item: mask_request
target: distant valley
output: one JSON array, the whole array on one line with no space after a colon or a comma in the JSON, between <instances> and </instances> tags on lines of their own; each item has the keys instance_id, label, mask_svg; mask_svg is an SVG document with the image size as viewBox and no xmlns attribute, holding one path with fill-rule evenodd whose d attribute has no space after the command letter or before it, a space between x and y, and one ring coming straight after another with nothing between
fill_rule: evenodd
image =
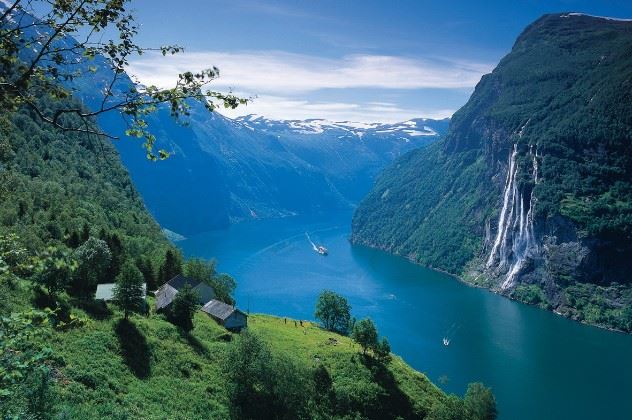
<instances>
[{"instance_id":1,"label":"distant valley","mask_svg":"<svg viewBox=\"0 0 632 420\"><path fill-rule=\"evenodd\" d=\"M135 142L126 140L116 143L124 162L150 210L162 226L184 235L200 232L255 218L271 218L305 214L314 214L351 208L369 191L377 174L390 162L409 151L426 145L436 140L447 131L449 120L416 119L396 124L370 124L316 120L275 121L251 115L233 120L216 113L210 114L200 106L194 104L188 126L175 125L169 118L155 118L151 125L157 136L157 146L174 152L168 160L156 163L147 161ZM101 122L111 132L121 132L123 128L118 117L110 115Z\"/></svg>"}]
</instances>

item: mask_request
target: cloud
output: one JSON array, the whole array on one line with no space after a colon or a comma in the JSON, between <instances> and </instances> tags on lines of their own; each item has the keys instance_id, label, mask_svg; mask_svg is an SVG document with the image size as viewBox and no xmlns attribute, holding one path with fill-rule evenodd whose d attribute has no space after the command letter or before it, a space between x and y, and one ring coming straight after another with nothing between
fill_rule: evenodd
<instances>
[{"instance_id":1,"label":"cloud","mask_svg":"<svg viewBox=\"0 0 632 420\"><path fill-rule=\"evenodd\" d=\"M437 59L433 60L381 55L350 55L335 59L311 56L277 51L229 53L228 52L193 52L164 57L158 54L146 55L132 62L129 69L142 83L168 87L173 83L178 73L188 70L199 70L216 65L220 68L221 76L213 85L219 88L231 88L251 94L293 94L311 92L324 89L372 88L389 89L418 89L429 88L452 89L473 88L481 76L493 69L491 64L456 60Z\"/></svg>"},{"instance_id":2,"label":"cloud","mask_svg":"<svg viewBox=\"0 0 632 420\"><path fill-rule=\"evenodd\" d=\"M455 111L451 109L411 109L388 103L377 104L373 103L336 102L313 101L288 97L261 95L252 102L245 106L241 106L234 110L219 109L220 113L233 118L240 115L257 114L273 119L294 119L301 120L313 118L319 118L334 121L381 122L387 123L404 121L409 119L422 117L439 119L451 116Z\"/></svg>"},{"instance_id":3,"label":"cloud","mask_svg":"<svg viewBox=\"0 0 632 420\"><path fill-rule=\"evenodd\" d=\"M213 82L211 88L223 91L231 89L241 97L257 96L255 100L247 106L232 110L221 110L224 115L234 116L252 113L275 119L294 119L323 118L337 121L346 120L368 122L394 122L418 117L443 118L453 114L452 106L421 107L402 104L395 97L401 96L402 92L425 101L427 106L429 98L422 89L443 90L447 93L470 91L485 73L493 69L491 64L441 58L423 59L381 55L350 55L337 58L327 58L276 51L254 52L221 52L208 51L186 53L164 57L158 54L144 55L130 64L129 70L140 82L165 87L171 86L180 72L200 70L216 65L220 68L220 78Z\"/></svg>"}]
</instances>

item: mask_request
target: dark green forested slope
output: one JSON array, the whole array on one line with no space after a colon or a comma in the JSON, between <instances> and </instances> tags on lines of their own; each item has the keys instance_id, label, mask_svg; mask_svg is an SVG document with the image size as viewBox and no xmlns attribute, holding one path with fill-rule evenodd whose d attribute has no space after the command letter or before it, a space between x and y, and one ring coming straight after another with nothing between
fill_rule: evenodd
<instances>
[{"instance_id":1,"label":"dark green forested slope","mask_svg":"<svg viewBox=\"0 0 632 420\"><path fill-rule=\"evenodd\" d=\"M352 241L403 255L414 261L463 276L468 281L495 289L510 296L557 310L579 320L627 330L632 330L631 283L628 272L632 250L632 22L605 19L576 14L545 15L522 32L513 48L492 73L483 77L466 105L454 115L448 136L430 147L409 153L385 171L354 216Z\"/></svg>"},{"instance_id":2,"label":"dark green forested slope","mask_svg":"<svg viewBox=\"0 0 632 420\"><path fill-rule=\"evenodd\" d=\"M40 251L46 246L55 244L75 247L89 236L107 236L107 243L112 238L125 249L122 253L133 257L146 256L155 257L158 251L163 252L168 245L157 224L146 210L115 150L109 141L80 133L61 132L42 122L27 109L12 115L0 114L0 234L15 233L20 239L20 243L31 251ZM60 103L42 101L43 107L55 107Z\"/></svg>"}]
</instances>

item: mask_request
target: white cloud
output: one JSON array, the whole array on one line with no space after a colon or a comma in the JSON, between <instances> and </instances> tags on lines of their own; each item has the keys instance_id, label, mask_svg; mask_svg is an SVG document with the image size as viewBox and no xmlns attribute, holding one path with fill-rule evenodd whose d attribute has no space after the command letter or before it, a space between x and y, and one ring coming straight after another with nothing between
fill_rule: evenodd
<instances>
[{"instance_id":1,"label":"white cloud","mask_svg":"<svg viewBox=\"0 0 632 420\"><path fill-rule=\"evenodd\" d=\"M285 97L261 95L246 106L241 106L234 110L219 109L219 112L229 117L251 114L257 114L273 119L295 119L302 120L312 118L320 118L335 121L350 121L371 123L376 122L382 122L387 123L404 121L409 119L422 117L439 119L451 116L455 110L449 109L409 109L400 107L394 104L384 104L341 102L326 102L302 100Z\"/></svg>"},{"instance_id":2,"label":"white cloud","mask_svg":"<svg viewBox=\"0 0 632 420\"><path fill-rule=\"evenodd\" d=\"M378 55L353 55L332 59L276 51L231 53L219 52L193 52L164 57L158 54L146 55L132 62L129 69L143 83L167 87L173 84L178 73L187 70L199 70L216 65L220 68L221 76L213 85L222 88L228 87L251 94L277 94L302 93L325 89L366 88L399 89L442 88L448 89L471 88L478 82L481 76L491 70L491 64L454 60L427 60Z\"/></svg>"},{"instance_id":3,"label":"white cloud","mask_svg":"<svg viewBox=\"0 0 632 420\"><path fill-rule=\"evenodd\" d=\"M221 110L227 117L253 113L276 119L294 119L323 118L337 121L344 120L367 122L395 122L417 117L440 118L451 116L455 109L414 109L392 102L380 101L377 96L367 102L358 101L356 89L383 91L413 91L426 88L468 90L474 87L482 75L493 69L491 64L445 59L417 59L378 55L350 55L335 59L288 53L279 51L230 53L209 51L186 53L164 57L158 54L144 55L130 64L129 70L140 82L165 87L171 86L180 72L201 70L217 64L222 76L211 85L212 89L225 90L229 88L242 97L256 96L255 100L247 106L241 106L236 110ZM332 100L322 100L327 97L336 97Z\"/></svg>"}]
</instances>

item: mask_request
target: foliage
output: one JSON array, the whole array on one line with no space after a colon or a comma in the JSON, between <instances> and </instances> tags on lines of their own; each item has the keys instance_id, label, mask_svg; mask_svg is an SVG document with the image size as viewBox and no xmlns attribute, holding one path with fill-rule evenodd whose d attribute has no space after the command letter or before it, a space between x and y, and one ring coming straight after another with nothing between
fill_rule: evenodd
<instances>
[{"instance_id":1,"label":"foliage","mask_svg":"<svg viewBox=\"0 0 632 420\"><path fill-rule=\"evenodd\" d=\"M497 415L496 403L495 398L490 389L479 383L473 383L468 385L464 400L464 405L469 419L476 420L492 420L496 419Z\"/></svg>"},{"instance_id":2,"label":"foliage","mask_svg":"<svg viewBox=\"0 0 632 420\"><path fill-rule=\"evenodd\" d=\"M145 256L141 256L136 259L136 265L137 267L143 275L144 281L146 285L148 291L152 291L156 290L159 286L156 280L156 276L151 259Z\"/></svg>"},{"instance_id":3,"label":"foliage","mask_svg":"<svg viewBox=\"0 0 632 420\"><path fill-rule=\"evenodd\" d=\"M226 374L229 380L229 395L231 408L234 418L241 419L289 419L306 418L307 399L310 394L306 381L306 376L299 366L286 359L278 359L273 356L267 344L255 334L247 330L242 333L229 350L226 367Z\"/></svg>"},{"instance_id":4,"label":"foliage","mask_svg":"<svg viewBox=\"0 0 632 420\"><path fill-rule=\"evenodd\" d=\"M129 124L127 135L144 138L148 159L167 158L168 152L160 150L157 157L153 152L154 136L149 132L145 118L161 106L169 109L171 116L177 119L188 114L190 100L202 103L209 111L215 110L218 102L231 109L247 102L235 96L205 89L208 84L219 76L219 70L215 67L197 72L184 72L179 74L174 87L165 89L132 82L124 73L131 58L155 49L164 55L176 54L184 50L179 46L164 46L154 49L141 47L134 39L139 29L129 8L129 0L74 0L55 2L40 0L25 2L15 0L3 5L0 16L0 104L4 110L15 111L22 106L29 106L42 121L60 130L108 136L93 126L86 125L93 117L112 111L119 111ZM96 72L105 75L106 82L98 101L101 105L89 111L77 106L67 106L52 110L40 106L38 99L44 96L54 100L67 98L70 93L63 83L94 79ZM79 119L67 120L67 115L74 115Z\"/></svg>"},{"instance_id":5,"label":"foliage","mask_svg":"<svg viewBox=\"0 0 632 420\"><path fill-rule=\"evenodd\" d=\"M212 286L216 294L217 299L231 305L235 305L235 300L232 296L235 290L237 285L236 281L233 277L226 273L219 273L214 279Z\"/></svg>"},{"instance_id":6,"label":"foliage","mask_svg":"<svg viewBox=\"0 0 632 420\"><path fill-rule=\"evenodd\" d=\"M199 295L187 283L176 295L168 310L168 317L170 321L181 328L185 331L190 331L193 327L193 317L199 306Z\"/></svg>"},{"instance_id":7,"label":"foliage","mask_svg":"<svg viewBox=\"0 0 632 420\"><path fill-rule=\"evenodd\" d=\"M390 345L386 337L382 337L378 342L375 347L374 351L376 359L383 363L389 362L391 358L390 354L391 350Z\"/></svg>"},{"instance_id":8,"label":"foliage","mask_svg":"<svg viewBox=\"0 0 632 420\"><path fill-rule=\"evenodd\" d=\"M133 312L140 312L144 309L145 303L144 295L143 278L142 274L133 263L127 261L123 266L121 271L116 279L116 284L113 291L114 297L114 301L123 309L125 319L128 319L129 314Z\"/></svg>"},{"instance_id":9,"label":"foliage","mask_svg":"<svg viewBox=\"0 0 632 420\"><path fill-rule=\"evenodd\" d=\"M352 328L351 335L352 339L361 346L364 355L366 355L367 350L371 350L376 360L381 363L386 363L391 360L390 353L390 345L387 339L383 336L381 340L378 337L378 333L377 328L370 318L365 318L365 319L355 322Z\"/></svg>"},{"instance_id":10,"label":"foliage","mask_svg":"<svg viewBox=\"0 0 632 420\"><path fill-rule=\"evenodd\" d=\"M346 299L332 291L328 290L324 290L319 296L316 305L315 317L322 322L325 329L332 331L343 333L347 333L350 325L350 313L351 307Z\"/></svg>"},{"instance_id":11,"label":"foliage","mask_svg":"<svg viewBox=\"0 0 632 420\"><path fill-rule=\"evenodd\" d=\"M532 284L530 285L521 285L517 286L513 293L513 297L518 300L528 304L537 305L545 301L546 300L539 286Z\"/></svg>"},{"instance_id":12,"label":"foliage","mask_svg":"<svg viewBox=\"0 0 632 420\"><path fill-rule=\"evenodd\" d=\"M32 270L32 265L28 258L29 256L27 251L19 242L19 238L14 234L10 234L6 235L0 235L0 280L6 280L11 281L15 279L17 275L28 273Z\"/></svg>"},{"instance_id":13,"label":"foliage","mask_svg":"<svg viewBox=\"0 0 632 420\"><path fill-rule=\"evenodd\" d=\"M0 201L0 236L14 235L19 238L19 246L25 250L19 255L34 255L50 246L61 248L72 245L79 246L85 230L102 233L109 238L117 237L121 252L131 257L146 256L153 259L167 247L167 242L156 223L147 212L116 152L110 143L97 138L88 138L77 133L60 133L50 126L41 124L32 112L23 109L9 117L6 113L0 113L0 143L5 142L10 151L0 162L0 183L9 187ZM51 102L42 97L41 106L52 107L61 102ZM27 258L22 260L23 270L28 268L29 262ZM113 246L108 245L112 252Z\"/></svg>"},{"instance_id":14,"label":"foliage","mask_svg":"<svg viewBox=\"0 0 632 420\"><path fill-rule=\"evenodd\" d=\"M183 260L182 256L178 250L172 248L168 248L165 254L164 259L159 269L158 278L159 286L164 284L170 280L177 275L182 274L183 270Z\"/></svg>"},{"instance_id":15,"label":"foliage","mask_svg":"<svg viewBox=\"0 0 632 420\"><path fill-rule=\"evenodd\" d=\"M112 254L106 242L97 238L91 237L78 247L74 252L74 257L78 264L73 281L72 292L78 296L87 297L92 295L99 280L103 279L104 275L112 260Z\"/></svg>"},{"instance_id":16,"label":"foliage","mask_svg":"<svg viewBox=\"0 0 632 420\"><path fill-rule=\"evenodd\" d=\"M314 402L318 408L320 407L323 417L331 416L334 409L335 397L335 393L333 387L333 380L329 371L323 364L318 364L313 372L314 392Z\"/></svg>"},{"instance_id":17,"label":"foliage","mask_svg":"<svg viewBox=\"0 0 632 420\"><path fill-rule=\"evenodd\" d=\"M377 329L375 325L371 319L367 318L355 323L351 334L351 338L359 344L362 348L364 355L368 349L375 349L378 344L378 336Z\"/></svg>"},{"instance_id":18,"label":"foliage","mask_svg":"<svg viewBox=\"0 0 632 420\"><path fill-rule=\"evenodd\" d=\"M68 285L77 266L76 262L67 250L51 246L38 256L37 263L37 271L33 278L35 282L45 288L50 298L55 301L57 293L65 290Z\"/></svg>"},{"instance_id":19,"label":"foliage","mask_svg":"<svg viewBox=\"0 0 632 420\"><path fill-rule=\"evenodd\" d=\"M36 417L46 414L46 403L42 397L47 397L50 369L47 363L51 358L51 349L41 345L41 339L46 338L50 335L50 329L48 325L48 314L43 312L31 310L27 312L14 313L9 316L0 316L0 416L7 419L13 415L32 416Z\"/></svg>"},{"instance_id":20,"label":"foliage","mask_svg":"<svg viewBox=\"0 0 632 420\"><path fill-rule=\"evenodd\" d=\"M235 303L232 295L236 287L236 281L230 275L223 273L217 273L215 260L211 260L207 261L199 259L188 259L184 266L184 272L186 276L202 282L210 286L215 292L216 299L231 305Z\"/></svg>"},{"instance_id":21,"label":"foliage","mask_svg":"<svg viewBox=\"0 0 632 420\"><path fill-rule=\"evenodd\" d=\"M465 409L463 400L454 395L449 395L443 404L439 404L433 407L433 409L429 417L432 420L456 420L469 419L467 412Z\"/></svg>"}]
</instances>

